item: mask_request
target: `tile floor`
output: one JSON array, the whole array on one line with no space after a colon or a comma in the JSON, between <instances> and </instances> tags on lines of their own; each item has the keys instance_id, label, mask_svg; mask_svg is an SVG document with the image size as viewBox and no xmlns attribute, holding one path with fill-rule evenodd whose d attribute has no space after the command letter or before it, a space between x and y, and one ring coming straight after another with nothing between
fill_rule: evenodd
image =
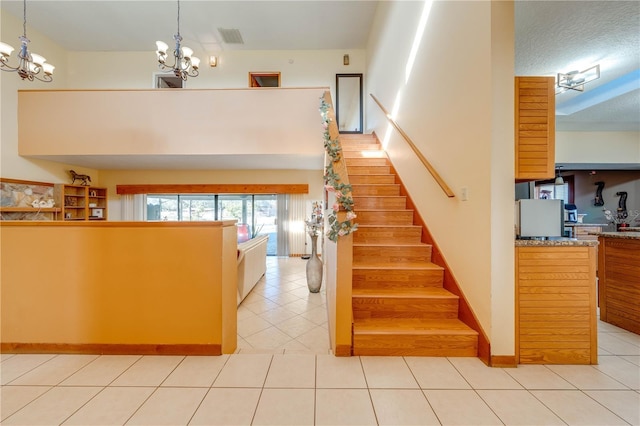
<instances>
[{"instance_id":1,"label":"tile floor","mask_svg":"<svg viewBox=\"0 0 640 426\"><path fill-rule=\"evenodd\" d=\"M310 293L306 283L306 261L299 258L280 258L273 256L267 256L267 271L265 275L238 307L238 353L264 353L281 354L286 353L329 354L330 348L327 320L325 291L323 287L319 293Z\"/></svg>"},{"instance_id":2,"label":"tile floor","mask_svg":"<svg viewBox=\"0 0 640 426\"><path fill-rule=\"evenodd\" d=\"M313 310L324 307L324 294L308 295L299 290L304 281L304 260L269 259L276 264L239 311L239 323L250 318L239 329L239 353L214 357L165 356L25 355L2 354L0 360L0 423L8 425L116 425L127 424L150 425L307 425L490 425L640 425L640 336L599 322L599 366L520 366L514 369L489 368L476 358L366 357L336 358L329 353L325 318ZM284 291L273 290L279 281Z\"/></svg>"}]
</instances>

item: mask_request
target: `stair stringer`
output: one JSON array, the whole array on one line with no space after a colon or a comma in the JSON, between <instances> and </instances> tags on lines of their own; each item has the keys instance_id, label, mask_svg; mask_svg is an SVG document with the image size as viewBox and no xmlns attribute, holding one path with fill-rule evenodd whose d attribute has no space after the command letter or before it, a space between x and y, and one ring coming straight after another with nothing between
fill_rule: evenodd
<instances>
[{"instance_id":1,"label":"stair stringer","mask_svg":"<svg viewBox=\"0 0 640 426\"><path fill-rule=\"evenodd\" d=\"M429 230L405 186L394 167L392 159L388 158L390 164L391 170L396 176L396 183L400 185L400 196L406 196L406 208L413 211L413 224L422 227L422 233L421 242L432 246L432 258L431 262L443 268L444 269L443 286L442 287L459 297L458 318L472 329L478 332L478 357L487 365L491 365L491 353L490 342L479 322L470 304L466 298L443 254Z\"/></svg>"}]
</instances>

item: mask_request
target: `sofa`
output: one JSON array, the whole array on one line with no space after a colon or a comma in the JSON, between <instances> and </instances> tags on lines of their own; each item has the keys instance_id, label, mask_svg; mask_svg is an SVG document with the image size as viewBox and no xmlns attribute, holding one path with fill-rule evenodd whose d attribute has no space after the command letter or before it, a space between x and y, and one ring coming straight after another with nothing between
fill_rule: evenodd
<instances>
[{"instance_id":1,"label":"sofa","mask_svg":"<svg viewBox=\"0 0 640 426\"><path fill-rule=\"evenodd\" d=\"M239 305L256 285L266 271L266 254L269 235L261 235L249 240L238 244L237 269L238 290L237 303Z\"/></svg>"}]
</instances>

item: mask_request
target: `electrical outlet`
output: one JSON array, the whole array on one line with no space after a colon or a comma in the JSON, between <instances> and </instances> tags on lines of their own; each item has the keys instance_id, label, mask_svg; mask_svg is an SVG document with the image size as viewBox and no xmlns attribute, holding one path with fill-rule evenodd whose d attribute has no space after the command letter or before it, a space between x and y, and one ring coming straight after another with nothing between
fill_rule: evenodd
<instances>
[{"instance_id":1,"label":"electrical outlet","mask_svg":"<svg viewBox=\"0 0 640 426\"><path fill-rule=\"evenodd\" d=\"M460 195L462 201L468 201L469 195L468 186L467 188L466 186L461 188Z\"/></svg>"}]
</instances>

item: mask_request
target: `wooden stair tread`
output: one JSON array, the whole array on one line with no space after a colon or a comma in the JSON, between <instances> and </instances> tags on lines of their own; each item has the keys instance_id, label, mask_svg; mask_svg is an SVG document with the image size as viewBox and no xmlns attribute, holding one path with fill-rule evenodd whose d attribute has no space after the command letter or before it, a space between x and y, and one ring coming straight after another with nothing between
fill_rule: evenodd
<instances>
[{"instance_id":1,"label":"wooden stair tread","mask_svg":"<svg viewBox=\"0 0 640 426\"><path fill-rule=\"evenodd\" d=\"M422 227L418 225L408 224L360 224L362 225L358 225L358 229L377 228L381 228L390 229L399 228L418 229L422 229Z\"/></svg>"},{"instance_id":2,"label":"wooden stair tread","mask_svg":"<svg viewBox=\"0 0 640 426\"><path fill-rule=\"evenodd\" d=\"M399 247L431 247L431 245L424 243L420 242L412 243L398 243L393 241L389 241L389 243L360 243L354 242L353 245L355 247L386 247L390 246Z\"/></svg>"},{"instance_id":3,"label":"wooden stair tread","mask_svg":"<svg viewBox=\"0 0 640 426\"><path fill-rule=\"evenodd\" d=\"M430 298L439 299L443 298L452 299L459 299L459 297L445 289L440 287L423 287L421 288L385 288L367 289L353 288L352 293L353 297L364 298Z\"/></svg>"},{"instance_id":4,"label":"wooden stair tread","mask_svg":"<svg viewBox=\"0 0 640 426\"><path fill-rule=\"evenodd\" d=\"M356 209L358 208L354 209L356 212L369 212L373 213L378 212L386 212L384 213L393 212L413 212L413 210L412 209L400 208L376 209ZM377 197L382 198L386 196L372 196L369 198ZM388 196L391 197L397 197L395 196Z\"/></svg>"},{"instance_id":5,"label":"wooden stair tread","mask_svg":"<svg viewBox=\"0 0 640 426\"><path fill-rule=\"evenodd\" d=\"M398 270L414 269L417 270L443 270L444 268L440 266L433 263L427 262L407 262L401 263L397 262L389 263L384 263L366 264L354 262L352 269L361 270L373 270L377 269Z\"/></svg>"},{"instance_id":6,"label":"wooden stair tread","mask_svg":"<svg viewBox=\"0 0 640 426\"><path fill-rule=\"evenodd\" d=\"M402 318L368 318L355 320L353 326L354 335L363 334L377 334L381 335L396 334L420 334L424 335L435 334L466 335L477 336L478 333L458 319L440 319Z\"/></svg>"}]
</instances>

